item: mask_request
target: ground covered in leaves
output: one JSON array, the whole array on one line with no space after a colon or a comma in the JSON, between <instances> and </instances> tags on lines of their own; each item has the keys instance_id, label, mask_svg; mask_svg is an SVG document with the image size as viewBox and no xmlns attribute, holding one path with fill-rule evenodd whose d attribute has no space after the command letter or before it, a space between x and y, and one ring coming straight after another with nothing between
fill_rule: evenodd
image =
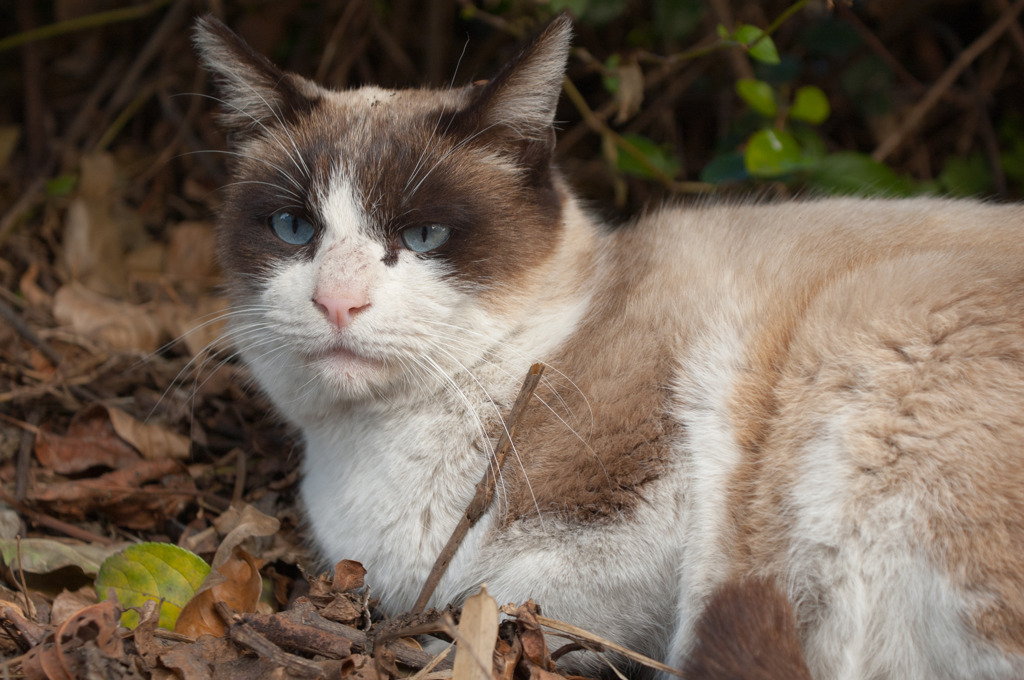
<instances>
[{"instance_id":1,"label":"ground covered in leaves","mask_svg":"<svg viewBox=\"0 0 1024 680\"><path fill-rule=\"evenodd\" d=\"M5 675L35 677L367 677L389 676L451 677L453 661L420 650L401 636L429 631L457 639L459 611L385 621L373 611L373 576L351 563L321 565L307 552L295 492L299 455L294 439L252 388L225 342L213 223L227 175L206 76L198 70L188 42L192 17L212 10L278 63L333 86L464 83L494 72L517 42L564 7L576 13L578 34L562 109L559 159L581 191L612 219L666 197L687 200L693 191L787 196L802 191L940 192L1017 199L1024 185L1024 35L1018 18L1024 0L871 0L855 3L724 0L482 2L212 2L181 0L16 0L0 10L0 255L0 650ZM108 555L140 542L180 545L213 564L221 576L175 632L159 625L155 605L140 606L135 628L124 628L117 603L98 600L95 579ZM541 677L553 671L536 610L526 605L501 627L494 655L494 678ZM785 153L759 165L747 153L761 140L782 140ZM765 29L780 58L763 54ZM601 647L573 632L577 647Z\"/></svg>"}]
</instances>

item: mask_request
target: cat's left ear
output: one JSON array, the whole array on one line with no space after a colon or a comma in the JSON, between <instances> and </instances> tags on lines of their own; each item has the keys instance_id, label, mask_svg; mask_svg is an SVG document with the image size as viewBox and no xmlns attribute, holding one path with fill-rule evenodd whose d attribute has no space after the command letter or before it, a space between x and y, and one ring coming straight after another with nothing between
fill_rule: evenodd
<instances>
[{"instance_id":1,"label":"cat's left ear","mask_svg":"<svg viewBox=\"0 0 1024 680\"><path fill-rule=\"evenodd\" d=\"M319 98L320 90L315 84L295 74L283 71L262 55L253 50L244 40L215 18L208 16L197 20L193 35L195 44L204 66L213 75L222 99L223 108L221 119L227 129L244 136L275 125L283 125L299 114L311 109Z\"/></svg>"},{"instance_id":2,"label":"cat's left ear","mask_svg":"<svg viewBox=\"0 0 1024 680\"><path fill-rule=\"evenodd\" d=\"M554 147L554 118L565 72L572 35L572 22L567 14L562 14L550 23L542 33L529 44L490 81L478 89L465 113L472 117L477 128L510 132L521 142L533 146L540 144L549 156Z\"/></svg>"}]
</instances>

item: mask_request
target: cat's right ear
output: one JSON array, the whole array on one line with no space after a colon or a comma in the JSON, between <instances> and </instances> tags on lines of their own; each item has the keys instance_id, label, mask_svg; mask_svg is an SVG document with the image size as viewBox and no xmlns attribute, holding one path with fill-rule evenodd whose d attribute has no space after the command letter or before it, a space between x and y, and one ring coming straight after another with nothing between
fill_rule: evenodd
<instances>
[{"instance_id":1,"label":"cat's right ear","mask_svg":"<svg viewBox=\"0 0 1024 680\"><path fill-rule=\"evenodd\" d=\"M240 37L219 20L209 15L196 20L193 39L203 65L214 77L223 105L221 121L228 130L243 136L276 124L282 125L312 108L320 96L318 86L298 75L282 71L268 59L254 50Z\"/></svg>"}]
</instances>

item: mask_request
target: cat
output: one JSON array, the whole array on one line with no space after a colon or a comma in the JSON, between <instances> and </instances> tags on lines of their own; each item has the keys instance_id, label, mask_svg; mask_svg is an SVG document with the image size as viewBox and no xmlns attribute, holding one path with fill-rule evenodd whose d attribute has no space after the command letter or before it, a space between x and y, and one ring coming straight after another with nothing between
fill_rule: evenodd
<instances>
[{"instance_id":1,"label":"cat","mask_svg":"<svg viewBox=\"0 0 1024 680\"><path fill-rule=\"evenodd\" d=\"M499 602L537 600L546 612L679 668L695 646L696 622L711 594L730 580L753 578L777 583L793 607L807 666L814 678L1024 678L1024 208L968 200L835 198L756 204L707 200L650 211L612 230L586 211L553 162L555 113L571 40L571 20L555 19L491 80L445 89L331 91L278 68L213 18L198 21L194 41L218 86L234 161L219 224L219 252L233 304L231 334L255 381L304 439L301 496L317 548L327 560L361 560L386 613L407 611L490 462L494 439L532 361L546 365L543 381L515 433L515 451L498 477L496 501L462 543L430 603L458 602L485 582ZM601 670L593 655L569 654L569 667Z\"/></svg>"}]
</instances>

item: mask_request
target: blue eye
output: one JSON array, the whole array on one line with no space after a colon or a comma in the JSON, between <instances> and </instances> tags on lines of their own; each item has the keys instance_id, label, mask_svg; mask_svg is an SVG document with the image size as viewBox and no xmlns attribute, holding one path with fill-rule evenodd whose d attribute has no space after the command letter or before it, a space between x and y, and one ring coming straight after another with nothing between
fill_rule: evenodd
<instances>
[{"instance_id":1,"label":"blue eye","mask_svg":"<svg viewBox=\"0 0 1024 680\"><path fill-rule=\"evenodd\" d=\"M447 226L438 224L427 225L405 228L400 234L402 242L406 248L414 252L423 253L436 249L447 241L451 233L451 228Z\"/></svg>"},{"instance_id":2,"label":"blue eye","mask_svg":"<svg viewBox=\"0 0 1024 680\"><path fill-rule=\"evenodd\" d=\"M286 211L280 211L273 214L270 219L270 225L276 235L285 242L292 245L305 245L311 241L315 232L314 228L310 222Z\"/></svg>"}]
</instances>

